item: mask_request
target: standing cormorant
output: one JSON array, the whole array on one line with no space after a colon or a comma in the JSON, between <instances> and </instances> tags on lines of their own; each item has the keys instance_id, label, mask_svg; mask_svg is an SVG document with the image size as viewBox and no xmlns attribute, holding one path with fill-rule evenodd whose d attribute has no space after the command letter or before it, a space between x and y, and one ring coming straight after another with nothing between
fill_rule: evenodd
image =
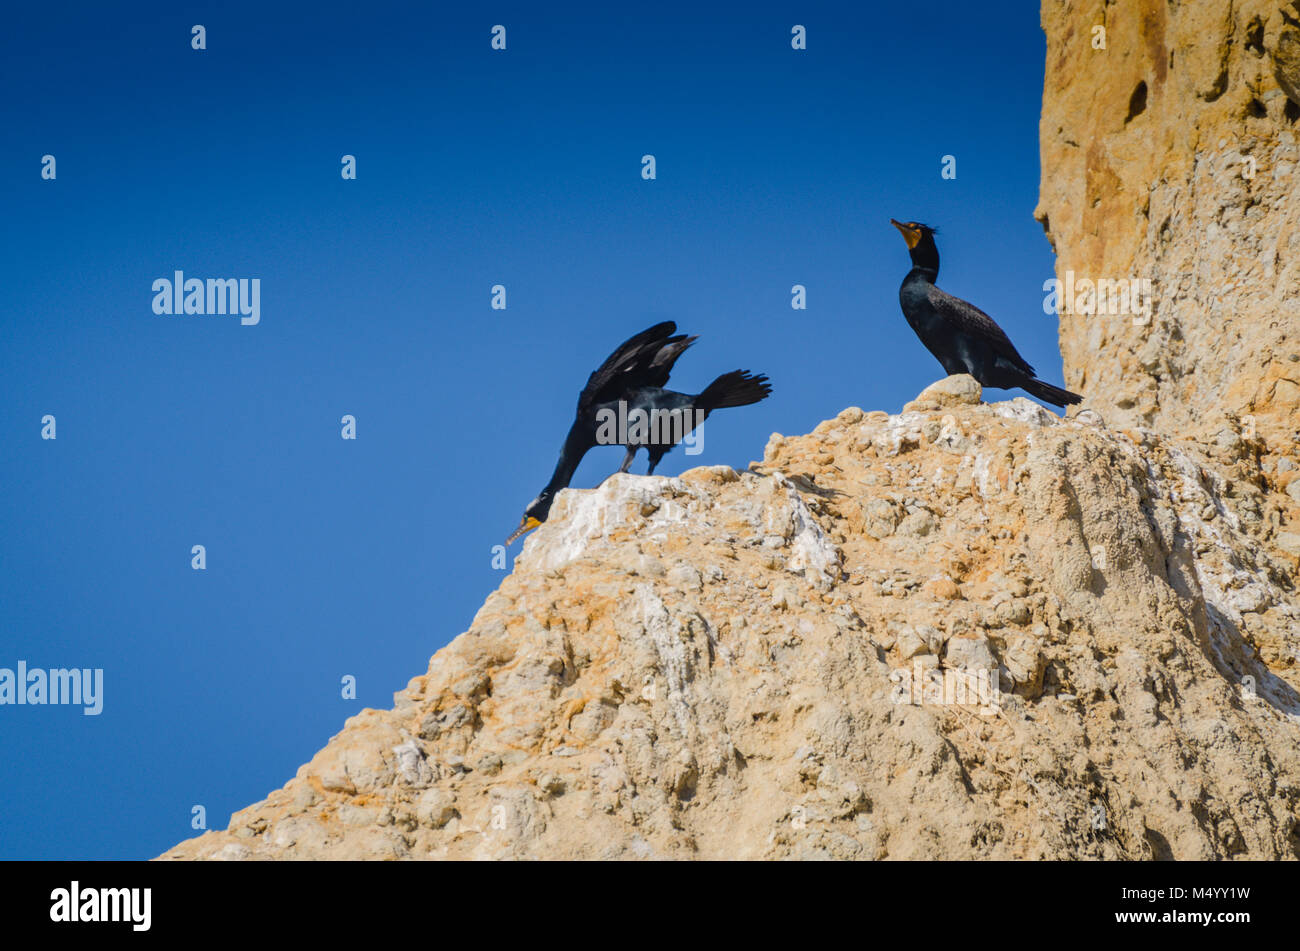
<instances>
[{"instance_id":1,"label":"standing cormorant","mask_svg":"<svg viewBox=\"0 0 1300 951\"><path fill-rule=\"evenodd\" d=\"M550 481L528 506L517 530L505 541L507 545L546 520L555 494L569 483L583 456L596 445L622 445L628 450L618 472L627 472L637 450L645 447L649 456L648 474L652 474L662 457L718 408L748 405L765 399L772 392L766 376L738 370L721 375L696 396L663 389L677 358L696 340L695 336L674 335L676 324L668 320L639 333L620 345L589 378L579 397L576 413Z\"/></svg>"},{"instance_id":2,"label":"standing cormorant","mask_svg":"<svg viewBox=\"0 0 1300 951\"><path fill-rule=\"evenodd\" d=\"M1043 401L1062 407L1081 402L1082 396L1037 379L1034 369L1020 355L1002 329L986 314L970 303L946 293L935 286L939 268L939 256L934 239L935 229L917 222L902 223L891 218L891 223L903 234L914 266L902 283L899 294L901 307L908 322L926 347L940 362L948 374L970 374L982 385L1003 389L1020 388Z\"/></svg>"}]
</instances>

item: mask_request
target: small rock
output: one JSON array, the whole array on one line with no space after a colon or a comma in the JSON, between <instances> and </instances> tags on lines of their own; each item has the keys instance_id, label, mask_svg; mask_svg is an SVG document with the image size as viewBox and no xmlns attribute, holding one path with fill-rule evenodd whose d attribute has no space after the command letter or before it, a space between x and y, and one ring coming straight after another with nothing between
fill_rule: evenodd
<instances>
[{"instance_id":1,"label":"small rock","mask_svg":"<svg viewBox=\"0 0 1300 951\"><path fill-rule=\"evenodd\" d=\"M924 537L930 535L938 526L938 521L929 511L921 510L905 517L899 524L897 530L898 534L911 537Z\"/></svg>"},{"instance_id":2,"label":"small rock","mask_svg":"<svg viewBox=\"0 0 1300 951\"><path fill-rule=\"evenodd\" d=\"M902 659L907 660L919 654L928 652L929 648L927 643L914 628L907 626L898 631L895 637L895 641Z\"/></svg>"},{"instance_id":3,"label":"small rock","mask_svg":"<svg viewBox=\"0 0 1300 951\"><path fill-rule=\"evenodd\" d=\"M455 796L446 790L434 788L423 793L416 804L416 815L420 824L439 830L458 815L455 805Z\"/></svg>"},{"instance_id":4,"label":"small rock","mask_svg":"<svg viewBox=\"0 0 1300 951\"><path fill-rule=\"evenodd\" d=\"M988 639L983 637L974 638L954 637L947 642L944 659L946 667L976 671L996 671L997 665Z\"/></svg>"},{"instance_id":5,"label":"small rock","mask_svg":"<svg viewBox=\"0 0 1300 951\"><path fill-rule=\"evenodd\" d=\"M903 412L918 412L931 411L951 406L978 405L982 395L982 386L969 374L955 374L938 381L925 388L916 399L904 405Z\"/></svg>"},{"instance_id":6,"label":"small rock","mask_svg":"<svg viewBox=\"0 0 1300 951\"><path fill-rule=\"evenodd\" d=\"M1300 556L1300 534L1289 532L1281 532L1276 535L1274 542L1278 548L1291 555L1296 556Z\"/></svg>"},{"instance_id":7,"label":"small rock","mask_svg":"<svg viewBox=\"0 0 1300 951\"><path fill-rule=\"evenodd\" d=\"M922 587L922 592L937 599L947 601L961 599L961 592L959 586L950 578L946 576L940 576L927 581Z\"/></svg>"}]
</instances>

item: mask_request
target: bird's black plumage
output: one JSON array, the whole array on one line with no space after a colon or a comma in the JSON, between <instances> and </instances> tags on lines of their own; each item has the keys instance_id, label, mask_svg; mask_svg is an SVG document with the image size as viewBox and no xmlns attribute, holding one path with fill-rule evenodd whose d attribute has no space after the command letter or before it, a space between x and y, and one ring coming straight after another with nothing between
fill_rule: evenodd
<instances>
[{"instance_id":1,"label":"bird's black plumage","mask_svg":"<svg viewBox=\"0 0 1300 951\"><path fill-rule=\"evenodd\" d=\"M939 256L934 239L935 229L916 222L904 223L891 219L907 242L913 266L900 287L900 303L906 319L926 347L941 363L948 374L966 373L974 377L981 385L1004 389L1019 388L1044 401L1060 407L1080 403L1082 396L1037 379L1035 370L1018 352L1004 332L991 317L970 303L947 293L935 286L939 268Z\"/></svg>"},{"instance_id":2,"label":"bird's black plumage","mask_svg":"<svg viewBox=\"0 0 1300 951\"><path fill-rule=\"evenodd\" d=\"M547 518L555 494L568 485L585 453L597 445L622 445L628 451L618 472L628 471L637 449L646 448L649 458L648 474L652 474L663 457L718 408L748 405L764 399L772 392L766 376L739 370L724 374L698 394L691 395L664 389L676 360L698 337L675 334L676 323L666 320L624 341L590 376L578 399L575 415L550 481L526 509L519 528L507 540L507 545Z\"/></svg>"}]
</instances>

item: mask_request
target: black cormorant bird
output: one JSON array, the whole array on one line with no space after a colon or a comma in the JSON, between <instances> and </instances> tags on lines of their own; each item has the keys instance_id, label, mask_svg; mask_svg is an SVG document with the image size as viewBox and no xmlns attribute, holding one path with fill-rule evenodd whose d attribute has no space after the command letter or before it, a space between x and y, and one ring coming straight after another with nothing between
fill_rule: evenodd
<instances>
[{"instance_id":1,"label":"black cormorant bird","mask_svg":"<svg viewBox=\"0 0 1300 951\"><path fill-rule=\"evenodd\" d=\"M908 322L926 347L940 362L948 374L970 374L982 385L1003 389L1020 388L1043 401L1062 407L1081 402L1082 396L1037 379L1035 371L1017 351L1002 329L986 314L970 303L946 293L935 286L939 268L939 256L934 239L935 229L917 222L902 223L891 218L891 223L903 234L914 266L902 283L899 294L901 307Z\"/></svg>"},{"instance_id":2,"label":"black cormorant bird","mask_svg":"<svg viewBox=\"0 0 1300 951\"><path fill-rule=\"evenodd\" d=\"M527 507L517 530L506 540L507 545L546 520L555 494L569 483L583 456L596 445L622 445L628 450L618 472L627 472L638 449L645 448L649 456L648 474L652 474L662 457L718 408L755 404L772 392L766 376L739 370L721 375L697 396L663 389L676 360L696 340L695 336L674 335L676 323L666 320L624 341L589 378L579 397L576 414L549 483Z\"/></svg>"}]
</instances>

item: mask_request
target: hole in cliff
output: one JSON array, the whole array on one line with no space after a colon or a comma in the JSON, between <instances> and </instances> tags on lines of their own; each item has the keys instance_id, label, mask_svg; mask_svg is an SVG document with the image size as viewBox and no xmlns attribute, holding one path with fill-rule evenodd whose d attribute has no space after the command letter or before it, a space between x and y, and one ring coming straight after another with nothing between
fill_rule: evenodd
<instances>
[{"instance_id":1,"label":"hole in cliff","mask_svg":"<svg viewBox=\"0 0 1300 951\"><path fill-rule=\"evenodd\" d=\"M1226 66L1217 76L1212 86L1203 94L1202 98L1207 102L1213 102L1220 98L1226 91L1228 86L1229 76Z\"/></svg>"},{"instance_id":2,"label":"hole in cliff","mask_svg":"<svg viewBox=\"0 0 1300 951\"><path fill-rule=\"evenodd\" d=\"M1172 238L1171 220L1167 217L1161 224L1158 234L1158 241L1162 248L1167 245Z\"/></svg>"},{"instance_id":3,"label":"hole in cliff","mask_svg":"<svg viewBox=\"0 0 1300 951\"><path fill-rule=\"evenodd\" d=\"M1257 99L1253 99L1247 104L1246 111L1246 115L1255 118L1263 118L1267 116L1267 110L1263 103Z\"/></svg>"},{"instance_id":4,"label":"hole in cliff","mask_svg":"<svg viewBox=\"0 0 1300 951\"><path fill-rule=\"evenodd\" d=\"M1134 91L1130 100L1128 115L1125 120L1126 124L1145 111L1147 104L1148 88L1146 82L1141 80Z\"/></svg>"},{"instance_id":5,"label":"hole in cliff","mask_svg":"<svg viewBox=\"0 0 1300 951\"><path fill-rule=\"evenodd\" d=\"M1245 48L1258 56L1263 56L1265 51L1263 45L1264 35L1264 25L1261 19L1256 15L1247 28L1246 33Z\"/></svg>"},{"instance_id":6,"label":"hole in cliff","mask_svg":"<svg viewBox=\"0 0 1300 951\"><path fill-rule=\"evenodd\" d=\"M1300 119L1300 104L1288 99L1284 110L1284 114L1288 121L1293 123Z\"/></svg>"},{"instance_id":7,"label":"hole in cliff","mask_svg":"<svg viewBox=\"0 0 1300 951\"><path fill-rule=\"evenodd\" d=\"M1145 832L1145 839L1151 851L1151 857L1156 861L1173 861L1172 849L1168 841L1160 832L1147 828Z\"/></svg>"}]
</instances>

